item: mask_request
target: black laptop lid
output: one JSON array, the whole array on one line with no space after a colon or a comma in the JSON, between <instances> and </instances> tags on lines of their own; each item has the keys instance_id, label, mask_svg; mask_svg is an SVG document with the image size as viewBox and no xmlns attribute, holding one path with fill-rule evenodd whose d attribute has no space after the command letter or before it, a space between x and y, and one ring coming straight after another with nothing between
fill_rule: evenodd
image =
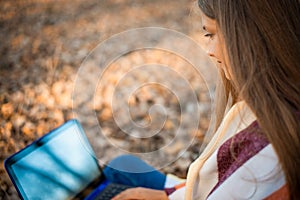
<instances>
[{"instance_id":1,"label":"black laptop lid","mask_svg":"<svg viewBox=\"0 0 300 200\"><path fill-rule=\"evenodd\" d=\"M17 153L8 158L5 162L5 167L19 194L24 199L49 199L54 200L67 199L71 199L88 185L100 176L101 173L94 153L78 121L74 120L70 120L58 128L49 133Z\"/></svg>"}]
</instances>

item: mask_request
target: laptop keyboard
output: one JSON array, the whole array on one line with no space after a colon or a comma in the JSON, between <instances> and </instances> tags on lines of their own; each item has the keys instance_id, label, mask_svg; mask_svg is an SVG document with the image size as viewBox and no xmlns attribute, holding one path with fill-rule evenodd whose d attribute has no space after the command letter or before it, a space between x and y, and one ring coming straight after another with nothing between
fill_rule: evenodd
<instances>
[{"instance_id":1,"label":"laptop keyboard","mask_svg":"<svg viewBox=\"0 0 300 200\"><path fill-rule=\"evenodd\" d=\"M116 195L121 192L129 188L131 188L130 186L117 184L112 183L108 185L107 184L106 188L95 197L95 200L109 200Z\"/></svg>"}]
</instances>

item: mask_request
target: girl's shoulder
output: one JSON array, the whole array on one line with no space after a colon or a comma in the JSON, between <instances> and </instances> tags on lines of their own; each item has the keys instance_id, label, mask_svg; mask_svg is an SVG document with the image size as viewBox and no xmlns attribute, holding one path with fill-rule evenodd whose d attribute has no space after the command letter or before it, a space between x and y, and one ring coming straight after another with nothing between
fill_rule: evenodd
<instances>
[{"instance_id":1,"label":"girl's shoulder","mask_svg":"<svg viewBox=\"0 0 300 200\"><path fill-rule=\"evenodd\" d=\"M217 154L218 173L219 185L224 181L233 173L240 167L264 148L270 143L265 136L261 132L258 123L255 121L246 128L230 138L223 143L218 149Z\"/></svg>"},{"instance_id":2,"label":"girl's shoulder","mask_svg":"<svg viewBox=\"0 0 300 200\"><path fill-rule=\"evenodd\" d=\"M208 199L217 199L219 198L224 199L224 193L230 199L234 197L246 197L257 199L265 198L282 187L285 183L284 176L279 163L278 158L272 146L266 137L261 132L261 130L256 120L247 127L224 142L217 150L217 156L218 182L211 191Z\"/></svg>"}]
</instances>

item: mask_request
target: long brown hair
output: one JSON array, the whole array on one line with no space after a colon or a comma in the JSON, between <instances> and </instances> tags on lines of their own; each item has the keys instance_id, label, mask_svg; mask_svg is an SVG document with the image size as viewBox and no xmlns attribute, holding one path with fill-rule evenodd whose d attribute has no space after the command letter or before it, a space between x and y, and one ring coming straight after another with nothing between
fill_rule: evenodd
<instances>
[{"instance_id":1,"label":"long brown hair","mask_svg":"<svg viewBox=\"0 0 300 200\"><path fill-rule=\"evenodd\" d=\"M299 121L300 101L300 25L300 4L298 0L290 0L286 1L280 0L198 0L198 4L203 13L212 19L216 20L218 28L224 38L225 44L229 59L230 66L232 74L232 81L222 78L222 87L217 88L216 123L219 125L224 114L230 95L234 101L240 97L246 102L257 117L257 120L263 133L268 139L273 146L278 156L284 172L291 199L300 199L300 173L299 169L300 165L300 125Z\"/></svg>"}]
</instances>

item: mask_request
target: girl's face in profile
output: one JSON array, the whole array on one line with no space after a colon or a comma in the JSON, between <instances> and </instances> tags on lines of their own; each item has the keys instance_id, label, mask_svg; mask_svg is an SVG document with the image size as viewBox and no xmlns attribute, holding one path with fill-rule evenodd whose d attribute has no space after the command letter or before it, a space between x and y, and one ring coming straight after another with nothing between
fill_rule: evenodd
<instances>
[{"instance_id":1,"label":"girl's face in profile","mask_svg":"<svg viewBox=\"0 0 300 200\"><path fill-rule=\"evenodd\" d=\"M218 68L219 68L223 71L225 75L228 80L231 80L230 69L228 63L228 57L226 52L225 43L220 32L218 31L216 21L208 17L202 12L201 11L201 16L203 29L205 33L204 34L206 42L205 44L206 51L209 56Z\"/></svg>"}]
</instances>

